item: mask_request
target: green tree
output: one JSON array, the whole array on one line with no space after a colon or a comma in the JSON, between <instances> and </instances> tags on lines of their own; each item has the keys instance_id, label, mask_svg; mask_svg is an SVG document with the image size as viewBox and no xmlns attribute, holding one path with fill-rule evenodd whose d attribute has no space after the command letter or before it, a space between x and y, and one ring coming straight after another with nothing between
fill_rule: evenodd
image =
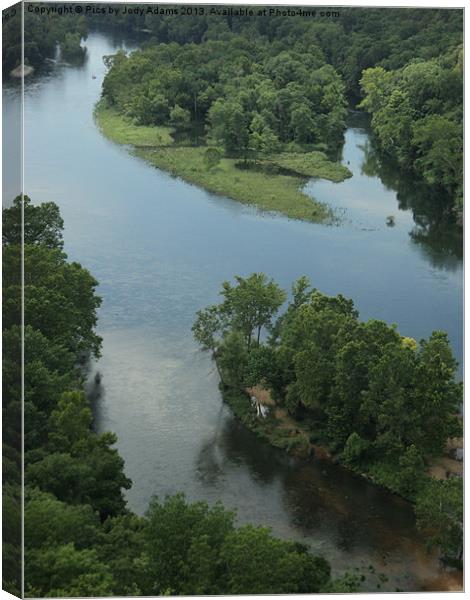
<instances>
[{"instance_id":1,"label":"green tree","mask_svg":"<svg viewBox=\"0 0 470 600\"><path fill-rule=\"evenodd\" d=\"M365 453L370 449L370 442L362 438L354 431L347 439L343 451L341 455L343 460L347 463L355 466L359 465L364 458Z\"/></svg>"},{"instance_id":2,"label":"green tree","mask_svg":"<svg viewBox=\"0 0 470 600\"><path fill-rule=\"evenodd\" d=\"M286 294L274 281L270 280L262 273L254 273L247 278L235 277L237 283L234 287L230 282L223 282L221 295L225 298L221 308L231 323L233 328L240 331L243 335L246 341L249 350L254 335L259 344L262 328L269 328L272 318L286 299Z\"/></svg>"},{"instance_id":3,"label":"green tree","mask_svg":"<svg viewBox=\"0 0 470 600\"><path fill-rule=\"evenodd\" d=\"M458 477L453 477L443 481L431 478L417 498L415 510L417 518L417 527L428 534L428 542L430 546L439 546L445 555L454 558L461 559L463 550L463 496L462 479Z\"/></svg>"},{"instance_id":4,"label":"green tree","mask_svg":"<svg viewBox=\"0 0 470 600\"><path fill-rule=\"evenodd\" d=\"M3 245L22 244L22 205L24 213L24 243L33 245L43 245L51 249L63 247L63 239L62 235L63 227L63 223L58 206L52 202L43 203L39 205L33 205L30 198L26 196L17 196L14 200L12 206L3 210Z\"/></svg>"},{"instance_id":5,"label":"green tree","mask_svg":"<svg viewBox=\"0 0 470 600\"><path fill-rule=\"evenodd\" d=\"M126 514L116 517L109 518L103 523L100 541L96 548L100 561L108 566L113 576L113 594L123 596L139 596L152 594L152 586L151 563L148 556L146 531L147 525L147 520L134 514Z\"/></svg>"},{"instance_id":6,"label":"green tree","mask_svg":"<svg viewBox=\"0 0 470 600\"><path fill-rule=\"evenodd\" d=\"M27 489L25 504L25 542L28 549L47 547L72 543L77 549L90 548L96 544L99 536L100 522L98 516L89 505L72 505L60 501L51 494L44 493L36 489Z\"/></svg>"},{"instance_id":7,"label":"green tree","mask_svg":"<svg viewBox=\"0 0 470 600\"><path fill-rule=\"evenodd\" d=\"M323 558L314 556L308 553L306 547L297 543L282 541L273 537L268 528L256 527L248 525L230 533L227 537L221 551L221 561L225 566L226 574L226 593L233 594L317 593L328 583L330 576L330 568L328 564Z\"/></svg>"},{"instance_id":8,"label":"green tree","mask_svg":"<svg viewBox=\"0 0 470 600\"><path fill-rule=\"evenodd\" d=\"M462 180L463 172L463 138L462 127L454 121L441 115L430 115L418 121L413 126L413 144L417 149L418 156L415 162L417 168L428 183L442 187L452 194L456 193L457 188Z\"/></svg>"},{"instance_id":9,"label":"green tree","mask_svg":"<svg viewBox=\"0 0 470 600\"><path fill-rule=\"evenodd\" d=\"M182 130L187 129L190 124L191 116L189 111L176 104L170 111L170 124L174 126L177 129Z\"/></svg>"},{"instance_id":10,"label":"green tree","mask_svg":"<svg viewBox=\"0 0 470 600\"><path fill-rule=\"evenodd\" d=\"M40 331L43 335L77 355L90 353L98 356L102 339L93 331L97 320L96 311L102 301L95 293L98 283L89 272L77 263L67 263L65 254L58 248L51 249L44 245L35 245L29 244L24 246L25 300L24 308L26 324ZM6 324L18 323L17 284L15 273L19 272L20 257L13 246L7 246L4 251L4 317Z\"/></svg>"},{"instance_id":11,"label":"green tree","mask_svg":"<svg viewBox=\"0 0 470 600\"><path fill-rule=\"evenodd\" d=\"M215 168L220 162L222 155L220 151L216 148L209 147L204 153L203 159L207 169L210 170Z\"/></svg>"},{"instance_id":12,"label":"green tree","mask_svg":"<svg viewBox=\"0 0 470 600\"><path fill-rule=\"evenodd\" d=\"M405 451L399 460L399 464L400 468L398 478L397 486L399 493L400 493L409 498L414 496L424 483L425 477L425 466L423 458L418 449L412 443Z\"/></svg>"},{"instance_id":13,"label":"green tree","mask_svg":"<svg viewBox=\"0 0 470 600\"><path fill-rule=\"evenodd\" d=\"M56 545L45 548L27 550L26 554L25 567L26 595L35 597L54 596L58 597L89 596L106 596L113 595L113 581L109 568L98 560L98 556L95 549L76 550L73 543L62 545Z\"/></svg>"},{"instance_id":14,"label":"green tree","mask_svg":"<svg viewBox=\"0 0 470 600\"><path fill-rule=\"evenodd\" d=\"M228 533L233 530L234 515L224 509L218 504L211 508L204 502L187 504L183 494L166 498L162 503L156 497L151 501L147 512L148 526L146 530L151 572L153 584L152 593L158 595L163 593L180 594L208 594L221 593L223 589L220 585L219 575L221 567L220 554L222 545Z\"/></svg>"}]
</instances>

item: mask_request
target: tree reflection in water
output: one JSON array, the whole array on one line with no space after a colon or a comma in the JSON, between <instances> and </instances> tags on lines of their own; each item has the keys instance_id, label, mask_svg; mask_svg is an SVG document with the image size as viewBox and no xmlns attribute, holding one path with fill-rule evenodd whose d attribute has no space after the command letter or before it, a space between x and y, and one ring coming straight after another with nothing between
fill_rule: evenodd
<instances>
[{"instance_id":1,"label":"tree reflection in water","mask_svg":"<svg viewBox=\"0 0 470 600\"><path fill-rule=\"evenodd\" d=\"M398 209L405 211L410 210L416 226L408 233L413 242L420 245L434 268L455 271L459 266L463 256L463 233L462 228L456 221L456 217L451 208L451 201L445 192L439 192L431 188L424 182L416 181L411 174L404 173L393 160L380 153L372 137L361 147L364 158L361 167L361 173L371 177L378 176L386 188L396 193L398 202ZM362 122L361 127L368 128Z\"/></svg>"}]
</instances>

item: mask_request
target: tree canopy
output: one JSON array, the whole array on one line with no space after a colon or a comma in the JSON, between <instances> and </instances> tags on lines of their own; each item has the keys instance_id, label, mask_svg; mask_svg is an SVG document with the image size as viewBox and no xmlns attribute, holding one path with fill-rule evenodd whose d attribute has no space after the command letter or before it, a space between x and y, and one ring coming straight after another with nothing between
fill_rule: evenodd
<instances>
[{"instance_id":1,"label":"tree canopy","mask_svg":"<svg viewBox=\"0 0 470 600\"><path fill-rule=\"evenodd\" d=\"M226 398L233 398L238 393L237 406L243 406L246 414L253 413L247 388L256 385L268 390L273 400L309 431L311 437L337 456L348 467L414 501L419 497L419 524L426 530L425 523L435 521L433 500L426 498L436 484L428 482L427 467L432 458L442 456L448 439L461 434L460 408L462 400L462 385L455 380L457 366L445 332L435 331L426 339L418 341L400 334L396 327L377 320L361 321L352 301L341 295L330 297L311 287L304 276L294 283L289 304L278 318L274 317L287 295L263 274L254 274L247 278L236 277L237 285L222 283L223 302L198 312L193 329L194 336L203 349L211 352L217 364ZM456 482L443 484L443 490L451 489L454 495L449 498L449 523L451 542L444 531L435 533L443 548L455 547L460 519L456 504L461 483L459 478ZM251 336L257 325L255 315L263 315L263 325L270 334L266 339ZM272 291L270 310L263 311L265 297L260 291ZM272 415L266 427L272 432L280 425Z\"/></svg>"}]
</instances>

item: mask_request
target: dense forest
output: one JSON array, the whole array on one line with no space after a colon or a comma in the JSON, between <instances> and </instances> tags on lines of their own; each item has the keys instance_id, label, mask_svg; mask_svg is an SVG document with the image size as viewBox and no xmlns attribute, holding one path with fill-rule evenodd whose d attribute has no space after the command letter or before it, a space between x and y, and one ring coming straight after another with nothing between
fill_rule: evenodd
<instances>
[{"instance_id":1,"label":"dense forest","mask_svg":"<svg viewBox=\"0 0 470 600\"><path fill-rule=\"evenodd\" d=\"M429 202L434 202L433 190L446 199L448 208L459 219L462 212L462 100L463 96L462 15L461 10L417 9L376 9L342 8L334 18L288 18L280 16L248 17L200 15L185 19L178 15L118 15L106 23L107 27L146 34L142 50L127 59L121 55L108 62L112 67L103 87L103 95L121 111L138 122L149 124L165 124L185 129L193 121L203 121L214 139L222 142L227 152L272 154L281 150L306 151L305 143L318 144L331 150L337 146L344 126L346 101L372 114L372 125L380 150L395 161L404 174L416 177L430 185ZM91 27L105 21L97 15L88 18ZM170 80L167 70L172 66Z\"/></svg>"},{"instance_id":2,"label":"dense forest","mask_svg":"<svg viewBox=\"0 0 470 600\"><path fill-rule=\"evenodd\" d=\"M310 287L308 280L302 276L293 286L290 301L282 315L275 317L288 296L276 283L259 272L247 278L237 277L235 284L224 282L221 290L222 302L199 311L193 327L194 336L203 349L211 352L218 369L225 398L246 424L279 447L305 454L316 448L327 448L328 453L353 470L415 502L419 527L428 533L431 544L439 545L443 553L459 561L462 553L462 481L459 476L440 481L429 476L427 471L432 459L443 454L448 439L461 435L460 407L462 400L462 385L455 381L456 363L444 332L436 331L426 340L419 341L400 335L396 328L378 320L360 321L352 301L342 296L330 297ZM269 392L269 416L260 420L248 393L254 386ZM287 431L276 407L282 409L299 424L292 432Z\"/></svg>"},{"instance_id":3,"label":"dense forest","mask_svg":"<svg viewBox=\"0 0 470 600\"><path fill-rule=\"evenodd\" d=\"M195 45L163 44L149 47L128 57L123 52L107 60L111 68L103 84L103 97L120 112L143 125L170 125L178 129L185 129L195 122L207 122L211 137L217 142L221 142L226 153L245 157L251 153L270 155L283 148L292 151L304 144L338 144L345 126L346 102L343 83L333 68L326 64L319 48L315 45L307 45L294 51L255 40L233 36L226 40L210 41Z\"/></svg>"},{"instance_id":4,"label":"dense forest","mask_svg":"<svg viewBox=\"0 0 470 600\"><path fill-rule=\"evenodd\" d=\"M349 574L333 581L329 563L322 557L312 555L304 544L276 539L267 528L250 526L235 527L235 515L219 504L209 507L205 502L187 503L182 493L162 500L154 498L143 518L129 511L122 491L132 486L124 471L124 462L114 447L117 437L111 433L94 433L91 401L83 391L89 359L100 355L101 339L94 333L100 299L96 293L97 281L80 264L68 261L63 249L63 222L57 206L51 202L35 206L27 196L24 200L25 346L24 458L25 468L25 591L27 597L196 594L282 593L357 590L358 578ZM4 530L3 587L18 596L21 592L21 294L21 198L17 197L11 208L3 210L4 317L3 322L3 388L4 442L3 465Z\"/></svg>"},{"instance_id":5,"label":"dense forest","mask_svg":"<svg viewBox=\"0 0 470 600\"><path fill-rule=\"evenodd\" d=\"M83 60L85 51L81 44L82 38L86 38L88 29L85 18L72 14L40 14L29 11L26 6L24 14L24 63L33 67L41 67L47 59L53 59L58 48L62 59L71 62ZM2 67L4 76L21 63L22 51L21 5L16 5L3 12L3 43Z\"/></svg>"}]
</instances>

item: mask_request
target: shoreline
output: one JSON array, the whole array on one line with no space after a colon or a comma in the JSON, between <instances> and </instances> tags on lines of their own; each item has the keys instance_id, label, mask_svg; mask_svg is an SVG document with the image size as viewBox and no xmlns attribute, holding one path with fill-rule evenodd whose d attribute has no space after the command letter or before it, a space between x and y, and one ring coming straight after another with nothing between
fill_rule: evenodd
<instances>
[{"instance_id":1,"label":"shoreline","mask_svg":"<svg viewBox=\"0 0 470 600\"><path fill-rule=\"evenodd\" d=\"M373 474L367 472L362 469L356 469L340 459L339 455L332 452L325 446L312 442L311 437L315 432L306 430L301 423L289 415L272 400L266 404L263 400L259 403L269 407L269 412L265 418L259 418L250 402L250 393L257 395L257 391L253 388L242 391L230 387L220 382L219 388L223 399L238 420L258 437L272 446L286 452L290 455L303 460L308 460L312 458L329 461L366 480L370 483L400 497L414 505L413 499L402 494L385 483L374 478ZM436 477L428 471L429 478L446 479L447 477ZM269 394L269 390L261 390ZM431 472L432 463L428 467Z\"/></svg>"},{"instance_id":2,"label":"shoreline","mask_svg":"<svg viewBox=\"0 0 470 600\"><path fill-rule=\"evenodd\" d=\"M251 168L241 168L241 159L222 157L217 165L211 169L206 166L204 153L208 146L192 146L175 143L172 136L173 130L169 127L136 126L99 101L94 108L94 120L102 135L113 142L131 147L131 153L143 159L151 165L211 193L223 196L265 212L279 214L294 219L313 223L332 224L336 220L330 208L305 194L302 189L308 179L317 177L338 183L353 175L343 164L330 162L322 152L298 153L284 153L249 164Z\"/></svg>"}]
</instances>

